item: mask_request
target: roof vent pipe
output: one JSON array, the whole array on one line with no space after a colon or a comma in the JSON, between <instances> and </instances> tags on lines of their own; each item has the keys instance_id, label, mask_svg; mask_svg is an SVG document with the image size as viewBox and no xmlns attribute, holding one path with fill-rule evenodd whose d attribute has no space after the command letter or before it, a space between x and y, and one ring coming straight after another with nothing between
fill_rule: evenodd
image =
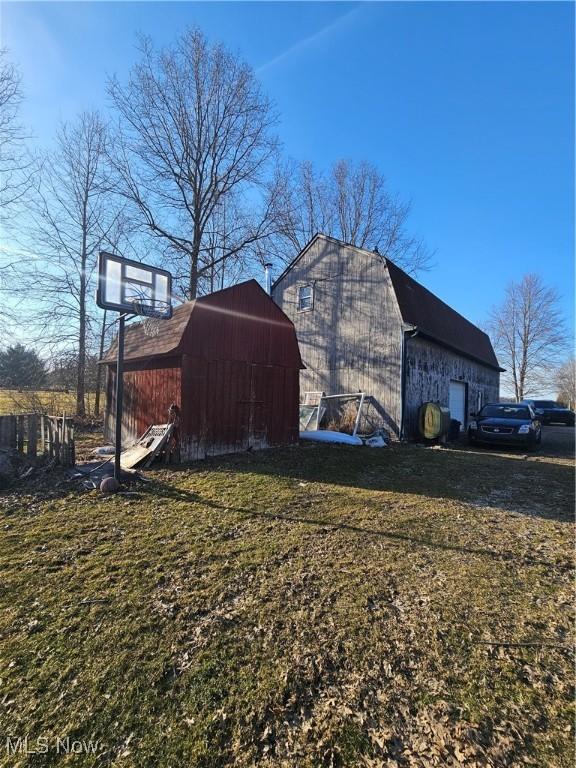
<instances>
[{"instance_id":1,"label":"roof vent pipe","mask_svg":"<svg viewBox=\"0 0 576 768\"><path fill-rule=\"evenodd\" d=\"M264 264L265 280L265 289L267 294L271 296L271 270L273 264L269 263Z\"/></svg>"}]
</instances>

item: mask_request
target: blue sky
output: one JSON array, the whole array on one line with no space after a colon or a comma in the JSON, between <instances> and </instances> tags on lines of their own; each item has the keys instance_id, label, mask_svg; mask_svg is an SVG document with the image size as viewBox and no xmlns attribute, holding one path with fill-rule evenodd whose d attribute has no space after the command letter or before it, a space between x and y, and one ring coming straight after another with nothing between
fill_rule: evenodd
<instances>
[{"instance_id":1,"label":"blue sky","mask_svg":"<svg viewBox=\"0 0 576 768\"><path fill-rule=\"evenodd\" d=\"M109 73L124 78L136 57L136 32L150 34L157 44L169 43L187 24L198 24L212 40L220 40L239 53L255 68L267 93L275 102L281 116L279 131L287 155L327 166L340 157L372 160L386 176L393 190L412 200L410 228L436 252L434 270L419 277L424 284L473 321L482 324L491 305L501 300L506 283L534 270L560 290L569 324L574 319L574 6L570 3L539 2L271 3L4 3L1 12L1 41L21 67L26 98L21 115L41 144L49 145L59 119L71 119L81 109L107 106L105 83Z\"/></svg>"}]
</instances>

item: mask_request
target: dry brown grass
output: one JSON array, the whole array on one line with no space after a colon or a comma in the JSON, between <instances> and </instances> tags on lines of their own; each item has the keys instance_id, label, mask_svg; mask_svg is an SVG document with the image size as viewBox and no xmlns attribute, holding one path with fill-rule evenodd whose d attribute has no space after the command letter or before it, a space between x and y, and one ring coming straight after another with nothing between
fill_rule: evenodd
<instances>
[{"instance_id":1,"label":"dry brown grass","mask_svg":"<svg viewBox=\"0 0 576 768\"><path fill-rule=\"evenodd\" d=\"M0 619L2 733L99 740L98 757L75 755L73 765L175 768L363 766L572 767L573 472L570 461L559 458L401 447L377 450L340 446L310 446L214 460L183 469L157 469L133 494L106 497L60 485L0 495L0 562L4 575ZM13 756L3 766L45 766L60 764L53 751L49 755Z\"/></svg>"},{"instance_id":2,"label":"dry brown grass","mask_svg":"<svg viewBox=\"0 0 576 768\"><path fill-rule=\"evenodd\" d=\"M353 433L358 412L359 403L355 401L339 402L334 400L330 403L329 410L329 420L327 428L332 431L339 431L350 434Z\"/></svg>"},{"instance_id":3,"label":"dry brown grass","mask_svg":"<svg viewBox=\"0 0 576 768\"><path fill-rule=\"evenodd\" d=\"M7 414L30 413L46 413L52 415L60 415L65 412L69 415L76 413L76 394L71 391L66 392L49 390L16 390L0 389L0 415ZM87 411L91 413L94 403L94 393L87 393L86 400Z\"/></svg>"}]
</instances>

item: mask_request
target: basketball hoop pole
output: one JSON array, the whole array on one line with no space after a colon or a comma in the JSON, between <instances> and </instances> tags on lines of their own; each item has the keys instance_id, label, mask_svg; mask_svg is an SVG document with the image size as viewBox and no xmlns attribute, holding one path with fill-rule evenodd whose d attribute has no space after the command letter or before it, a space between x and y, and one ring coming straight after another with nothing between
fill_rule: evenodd
<instances>
[{"instance_id":1,"label":"basketball hoop pole","mask_svg":"<svg viewBox=\"0 0 576 768\"><path fill-rule=\"evenodd\" d=\"M122 433L122 417L123 395L123 373L124 351L125 314L121 314L119 318L117 341L118 345L117 352L116 381L116 400L115 445L114 477L120 483L121 466L120 468Z\"/></svg>"}]
</instances>

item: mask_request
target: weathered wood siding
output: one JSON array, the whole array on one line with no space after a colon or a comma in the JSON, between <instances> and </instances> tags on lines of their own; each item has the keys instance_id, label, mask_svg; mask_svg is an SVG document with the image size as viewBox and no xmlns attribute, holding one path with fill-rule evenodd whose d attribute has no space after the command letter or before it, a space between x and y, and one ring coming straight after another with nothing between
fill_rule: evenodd
<instances>
[{"instance_id":1,"label":"weathered wood siding","mask_svg":"<svg viewBox=\"0 0 576 768\"><path fill-rule=\"evenodd\" d=\"M418 410L423 403L430 401L439 403L443 407L449 408L449 393L450 381L461 381L467 385L467 414L477 411L480 404L499 400L499 373L491 368L455 353L421 336L406 339L406 379L405 402L405 437L417 437L417 422Z\"/></svg>"},{"instance_id":2,"label":"weathered wood siding","mask_svg":"<svg viewBox=\"0 0 576 768\"><path fill-rule=\"evenodd\" d=\"M124 447L131 444L152 424L167 423L169 406L175 402L180 408L180 451L182 460L195 460L211 456L297 443L298 437L299 369L272 365L262 365L234 360L207 360L184 355L180 358L160 359L147 364L129 363L124 373L124 400L122 438ZM115 370L108 366L107 403L104 432L107 440L114 442L115 418Z\"/></svg>"},{"instance_id":3,"label":"weathered wood siding","mask_svg":"<svg viewBox=\"0 0 576 768\"><path fill-rule=\"evenodd\" d=\"M273 298L294 324L305 369L301 372L300 391L322 390L329 394L363 391L372 396L368 420L363 429L382 425L394 435L399 435L401 413L401 318L386 266L378 255L356 249L325 238L318 238L301 256L287 273L274 285ZM298 287L309 284L314 286L314 305L312 310L298 311Z\"/></svg>"},{"instance_id":4,"label":"weathered wood siding","mask_svg":"<svg viewBox=\"0 0 576 768\"><path fill-rule=\"evenodd\" d=\"M122 437L123 447L137 440L150 425L168 422L168 410L171 403L181 404L181 368L180 357L172 358L157 358L147 363L125 363L124 380ZM106 407L104 426L104 435L108 441L114 443L116 399L115 395L116 375L114 366L108 366Z\"/></svg>"},{"instance_id":5,"label":"weathered wood siding","mask_svg":"<svg viewBox=\"0 0 576 768\"><path fill-rule=\"evenodd\" d=\"M183 460L195 460L211 456L297 443L298 437L299 369L273 365L266 365L236 360L207 360L184 355L182 368L181 455Z\"/></svg>"}]
</instances>

